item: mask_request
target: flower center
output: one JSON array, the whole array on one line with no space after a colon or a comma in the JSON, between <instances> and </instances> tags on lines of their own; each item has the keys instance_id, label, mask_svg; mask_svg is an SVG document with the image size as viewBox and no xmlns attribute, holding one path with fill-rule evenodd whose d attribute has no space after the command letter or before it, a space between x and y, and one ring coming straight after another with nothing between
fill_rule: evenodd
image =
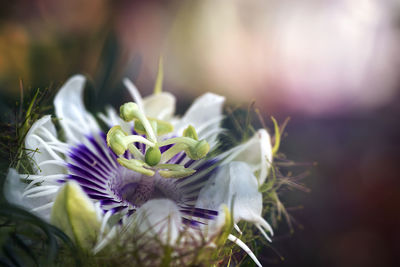
<instances>
[{"instance_id":1,"label":"flower center","mask_svg":"<svg viewBox=\"0 0 400 267\"><path fill-rule=\"evenodd\" d=\"M110 189L121 201L126 202L134 206L139 207L151 199L163 198L167 198L177 202L181 199L180 192L177 188L173 180L164 179L157 174L151 177L126 169L121 166L117 170L117 175L111 179L109 185Z\"/></svg>"},{"instance_id":2,"label":"flower center","mask_svg":"<svg viewBox=\"0 0 400 267\"><path fill-rule=\"evenodd\" d=\"M194 226L200 224L195 220L191 219L193 216L206 219L212 219L218 214L214 211L193 208L198 195L199 191L212 174L216 169L217 159L198 162L194 160L189 160L184 153L178 154L172 158L170 162L174 166L164 165L177 173L182 171L176 166L182 166L182 168L193 168L195 174L179 179L171 178L167 179L160 173L164 170L159 170L151 176L134 171L118 164L117 160L119 159L106 144L106 137L104 133L100 133L97 137L93 136L87 136L87 140L83 143L72 148L68 156L68 175L67 179L59 180L60 184L69 180L73 180L79 183L82 188L90 198L100 202L101 208L105 211L109 211L118 212L124 210L130 214L145 203L151 199L166 198L171 200L177 204L184 215L184 222ZM143 149L138 144L137 149ZM169 148L162 148L163 151Z\"/></svg>"},{"instance_id":3,"label":"flower center","mask_svg":"<svg viewBox=\"0 0 400 267\"><path fill-rule=\"evenodd\" d=\"M168 198L160 189L155 186L151 184L143 183L129 183L122 187L119 193L120 193L121 198L126 201L137 206L141 206L142 205L146 202L151 199L164 198Z\"/></svg>"}]
</instances>

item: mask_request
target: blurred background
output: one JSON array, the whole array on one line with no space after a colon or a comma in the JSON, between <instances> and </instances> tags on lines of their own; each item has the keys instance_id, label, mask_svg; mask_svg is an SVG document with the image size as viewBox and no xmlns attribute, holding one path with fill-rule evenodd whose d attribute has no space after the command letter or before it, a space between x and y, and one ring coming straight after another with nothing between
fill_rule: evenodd
<instances>
[{"instance_id":1,"label":"blurred background","mask_svg":"<svg viewBox=\"0 0 400 267\"><path fill-rule=\"evenodd\" d=\"M0 1L0 117L7 120L7 114L17 107L22 87L25 94L38 88L54 93L67 78L76 73L84 73L88 78L88 92L85 100L92 111L102 110L106 102L118 106L128 98L121 83L123 76L132 79L143 95L151 94L154 85L159 55L164 57L164 89L178 96L178 112L183 111L195 97L209 91L225 95L230 105L247 105L254 101L267 121L271 114L282 121L287 117L291 117L281 150L291 159L300 162L318 162L317 166L312 168L312 174L304 180L311 192L289 192L283 197L297 223L293 235L284 226L278 230L271 249L266 249L260 257L266 265L293 266L399 266L400 236L400 139L399 118L400 114L400 2L396 0L259 0L136 1L86 0L19 0L17 1ZM282 262L277 254L286 258Z\"/></svg>"}]
</instances>

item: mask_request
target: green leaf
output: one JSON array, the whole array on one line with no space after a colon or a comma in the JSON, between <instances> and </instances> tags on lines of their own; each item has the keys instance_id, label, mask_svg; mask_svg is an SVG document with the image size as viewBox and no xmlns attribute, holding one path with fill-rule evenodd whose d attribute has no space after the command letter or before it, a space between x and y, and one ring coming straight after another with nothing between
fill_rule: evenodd
<instances>
[{"instance_id":1,"label":"green leaf","mask_svg":"<svg viewBox=\"0 0 400 267\"><path fill-rule=\"evenodd\" d=\"M231 207L232 213L231 213L226 205L223 206L224 211L225 215L225 223L221 229L221 231L219 235L217 237L215 241L215 244L218 246L223 246L229 235L232 231L234 226L233 213L233 201L232 199Z\"/></svg>"},{"instance_id":2,"label":"green leaf","mask_svg":"<svg viewBox=\"0 0 400 267\"><path fill-rule=\"evenodd\" d=\"M99 230L101 225L99 220L98 220L94 204L92 202L77 183L73 182L68 182L63 186L58 194L52 209L51 218L51 222L62 230L81 247L85 249L89 249L93 247L96 241Z\"/></svg>"},{"instance_id":3,"label":"green leaf","mask_svg":"<svg viewBox=\"0 0 400 267\"><path fill-rule=\"evenodd\" d=\"M270 189L270 185L265 183L261 185L258 190L260 193L263 193L269 190Z\"/></svg>"},{"instance_id":4,"label":"green leaf","mask_svg":"<svg viewBox=\"0 0 400 267\"><path fill-rule=\"evenodd\" d=\"M272 153L274 156L278 152L280 144L281 133L280 132L279 126L275 118L271 116L271 120L272 120L274 124L275 138L275 143L273 148L272 149Z\"/></svg>"}]
</instances>

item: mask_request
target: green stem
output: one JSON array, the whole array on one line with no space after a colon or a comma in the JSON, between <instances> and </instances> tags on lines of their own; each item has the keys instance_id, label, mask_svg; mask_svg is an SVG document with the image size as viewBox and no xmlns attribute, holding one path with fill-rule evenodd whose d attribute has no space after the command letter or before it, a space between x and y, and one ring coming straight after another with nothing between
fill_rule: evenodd
<instances>
[{"instance_id":1,"label":"green stem","mask_svg":"<svg viewBox=\"0 0 400 267\"><path fill-rule=\"evenodd\" d=\"M176 144L162 154L161 161L159 162L166 162L176 155L182 151L186 149L187 146L185 144L179 143L181 144Z\"/></svg>"},{"instance_id":2,"label":"green stem","mask_svg":"<svg viewBox=\"0 0 400 267\"><path fill-rule=\"evenodd\" d=\"M135 142L139 142L149 146L152 147L156 146L154 145L156 144L152 142L141 136L135 135L127 135L129 136L125 136L122 138L123 140L127 145Z\"/></svg>"},{"instance_id":3,"label":"green stem","mask_svg":"<svg viewBox=\"0 0 400 267\"><path fill-rule=\"evenodd\" d=\"M184 144L190 147L194 147L199 142L191 138L187 137L175 137L177 138L173 138L160 142L159 144L160 148L162 146L173 144Z\"/></svg>"}]
</instances>

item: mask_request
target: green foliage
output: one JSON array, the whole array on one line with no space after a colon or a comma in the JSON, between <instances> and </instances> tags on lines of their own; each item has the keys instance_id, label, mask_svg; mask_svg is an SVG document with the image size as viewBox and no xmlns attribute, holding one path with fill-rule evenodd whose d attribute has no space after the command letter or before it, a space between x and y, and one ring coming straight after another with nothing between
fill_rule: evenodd
<instances>
[{"instance_id":1,"label":"green foliage","mask_svg":"<svg viewBox=\"0 0 400 267\"><path fill-rule=\"evenodd\" d=\"M292 218L284 204L281 200L281 196L286 190L299 189L303 191L308 191L307 187L301 184L301 179L307 176L308 170L297 175L293 175L290 167L297 166L297 164L286 159L285 155L279 152L279 148L283 137L285 128L290 118L286 118L280 126L275 118L271 117L272 128L275 132L268 131L273 134L271 139L273 146L273 162L265 183L260 186L259 190L263 195L263 217L277 229L283 217L288 225L291 233L295 230L292 223ZM211 153L217 154L230 148L246 141L253 136L257 129L262 128L268 128L259 111L251 104L247 109L241 108L237 108L233 110L227 109L227 116L222 123L222 127L229 130L219 135L219 147ZM240 222L239 224L242 234L238 237L249 246L252 251L257 255L261 252L262 248L269 248L277 254L279 260L283 260L283 257L264 239L254 227L250 228L246 222ZM242 266L255 266L254 262L236 246L232 246L231 253L230 262Z\"/></svg>"},{"instance_id":2,"label":"green foliage","mask_svg":"<svg viewBox=\"0 0 400 267\"><path fill-rule=\"evenodd\" d=\"M6 203L3 194L1 194L0 207L0 265L9 266L54 266L58 264L61 246L63 251L69 255L76 254L76 249L70 239L61 231L57 228L45 222L38 217L18 207ZM25 149L24 144L24 140L27 133L34 122L43 115L50 112L51 106L47 103L51 96L48 90L32 90L24 97L22 88L21 90L21 99L14 111L9 107L7 114L3 114L3 121L1 125L2 131L2 135L0 135L0 149L3 163L0 170L0 189L3 193L3 184L9 167L15 168L22 173L32 173L32 155L37 152ZM79 265L79 258L75 258L72 262L73 265Z\"/></svg>"},{"instance_id":3,"label":"green foliage","mask_svg":"<svg viewBox=\"0 0 400 267\"><path fill-rule=\"evenodd\" d=\"M66 252L75 254L76 250L71 240L60 230L28 212L12 205L2 204L0 207L0 262L7 266L52 266L58 262L57 255L61 244ZM79 258L74 258L75 265L79 265Z\"/></svg>"}]
</instances>

